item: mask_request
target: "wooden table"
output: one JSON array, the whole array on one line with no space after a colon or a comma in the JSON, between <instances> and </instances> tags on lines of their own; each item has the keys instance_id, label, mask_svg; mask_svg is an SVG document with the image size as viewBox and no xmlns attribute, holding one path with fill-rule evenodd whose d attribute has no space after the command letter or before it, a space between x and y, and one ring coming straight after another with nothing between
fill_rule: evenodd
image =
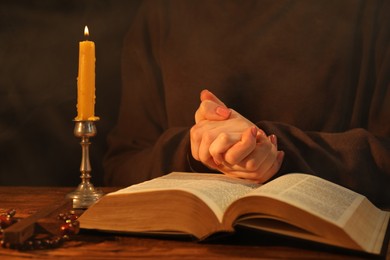
<instances>
[{"instance_id":1,"label":"wooden table","mask_svg":"<svg viewBox=\"0 0 390 260\"><path fill-rule=\"evenodd\" d=\"M198 243L191 241L134 237L123 235L82 232L73 240L67 241L61 248L46 250L22 251L0 248L0 259L20 259L27 258L50 259L62 259L73 258L74 260L85 259L132 259L136 258L149 259L246 259L276 258L287 259L367 259L367 255L337 249L279 237L274 237L268 234L251 234L241 230L237 235L215 241L211 243ZM64 198L65 194L75 189L73 188L45 187L0 187L0 212L13 207L18 211L16 217L24 218L53 203ZM103 191L108 192L116 190L115 188L103 188ZM384 257L390 260L390 252Z\"/></svg>"}]
</instances>

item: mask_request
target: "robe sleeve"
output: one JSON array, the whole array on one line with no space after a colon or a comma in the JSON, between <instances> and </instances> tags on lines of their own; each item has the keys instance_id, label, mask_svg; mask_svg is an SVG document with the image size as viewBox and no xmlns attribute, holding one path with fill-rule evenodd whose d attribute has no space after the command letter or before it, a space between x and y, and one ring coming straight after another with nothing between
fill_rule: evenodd
<instances>
[{"instance_id":1,"label":"robe sleeve","mask_svg":"<svg viewBox=\"0 0 390 260\"><path fill-rule=\"evenodd\" d=\"M121 102L117 125L109 135L108 139L109 149L104 159L105 177L105 183L109 185L126 186L154 178L175 170L190 171L187 161L189 142L188 132L189 127L168 127L164 95L165 97L159 58L159 48L160 23L161 15L158 8L149 8L144 4L140 9L135 21L124 42L124 48L122 56L122 85Z\"/></svg>"},{"instance_id":2,"label":"robe sleeve","mask_svg":"<svg viewBox=\"0 0 390 260\"><path fill-rule=\"evenodd\" d=\"M275 133L279 139L279 147L286 152L284 163L278 175L290 172L303 172L310 173L340 184L363 194L376 204L388 207L390 203L390 22L387 14L390 9L390 1L383 1L375 20L361 26L361 58L359 80L357 81L355 102L353 105L350 126L338 132L327 133L323 132L307 132L290 125L274 122L261 122L257 124L268 133Z\"/></svg>"}]
</instances>

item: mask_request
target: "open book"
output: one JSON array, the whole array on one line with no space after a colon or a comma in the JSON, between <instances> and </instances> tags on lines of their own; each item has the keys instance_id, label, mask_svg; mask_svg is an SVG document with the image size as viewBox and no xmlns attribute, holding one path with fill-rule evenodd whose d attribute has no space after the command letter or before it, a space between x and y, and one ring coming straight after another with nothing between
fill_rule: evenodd
<instances>
[{"instance_id":1,"label":"open book","mask_svg":"<svg viewBox=\"0 0 390 260\"><path fill-rule=\"evenodd\" d=\"M374 254L380 254L389 220L389 212L378 209L362 195L330 182L311 175L297 173L284 175L263 185L240 179L231 178L221 174L182 173L176 172L105 195L79 218L81 228L120 232L139 233L179 233L190 234L201 240L219 232L233 232L236 225L280 234Z\"/></svg>"}]
</instances>

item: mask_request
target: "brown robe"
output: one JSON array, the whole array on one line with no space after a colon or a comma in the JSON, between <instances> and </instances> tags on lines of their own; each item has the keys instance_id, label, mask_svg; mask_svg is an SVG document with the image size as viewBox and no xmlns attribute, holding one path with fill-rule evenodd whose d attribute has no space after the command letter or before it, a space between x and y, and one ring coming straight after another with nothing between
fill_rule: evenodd
<instances>
[{"instance_id":1,"label":"brown robe","mask_svg":"<svg viewBox=\"0 0 390 260\"><path fill-rule=\"evenodd\" d=\"M227 105L255 123L268 134L275 134L279 141L279 148L286 153L282 167L278 175L293 172L303 172L317 175L350 188L365 195L379 205L390 205L390 14L390 1L345 0L341 1L320 0L278 1L245 1L174 0L170 1L145 1L138 14L125 42L123 57L123 79L122 100L118 123L109 138L110 149L105 159L106 179L107 184L124 186L136 183L174 171L211 171L193 159L189 151L189 129L194 123L194 114L199 104L199 94L201 90L207 88L221 98Z\"/></svg>"}]
</instances>

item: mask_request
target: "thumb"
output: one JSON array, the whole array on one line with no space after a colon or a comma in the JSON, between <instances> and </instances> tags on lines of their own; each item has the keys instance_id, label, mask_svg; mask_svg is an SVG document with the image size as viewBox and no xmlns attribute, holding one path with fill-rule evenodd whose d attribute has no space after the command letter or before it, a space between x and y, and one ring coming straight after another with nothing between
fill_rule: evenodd
<instances>
[{"instance_id":1,"label":"thumb","mask_svg":"<svg viewBox=\"0 0 390 260\"><path fill-rule=\"evenodd\" d=\"M200 97L201 103L198 109L195 114L195 122L197 123L202 120L206 120L217 121L225 120L229 118L231 114L231 109L227 108L225 104L211 92L205 89L200 93Z\"/></svg>"},{"instance_id":2,"label":"thumb","mask_svg":"<svg viewBox=\"0 0 390 260\"><path fill-rule=\"evenodd\" d=\"M202 101L209 100L214 102L221 106L226 108L226 105L215 95L213 93L206 89L205 89L201 91L200 96L200 100Z\"/></svg>"},{"instance_id":3,"label":"thumb","mask_svg":"<svg viewBox=\"0 0 390 260\"><path fill-rule=\"evenodd\" d=\"M212 101L206 100L202 101L198 109L195 114L195 122L197 123L202 120L217 121L221 121L225 120L229 118L231 114L231 110Z\"/></svg>"}]
</instances>

